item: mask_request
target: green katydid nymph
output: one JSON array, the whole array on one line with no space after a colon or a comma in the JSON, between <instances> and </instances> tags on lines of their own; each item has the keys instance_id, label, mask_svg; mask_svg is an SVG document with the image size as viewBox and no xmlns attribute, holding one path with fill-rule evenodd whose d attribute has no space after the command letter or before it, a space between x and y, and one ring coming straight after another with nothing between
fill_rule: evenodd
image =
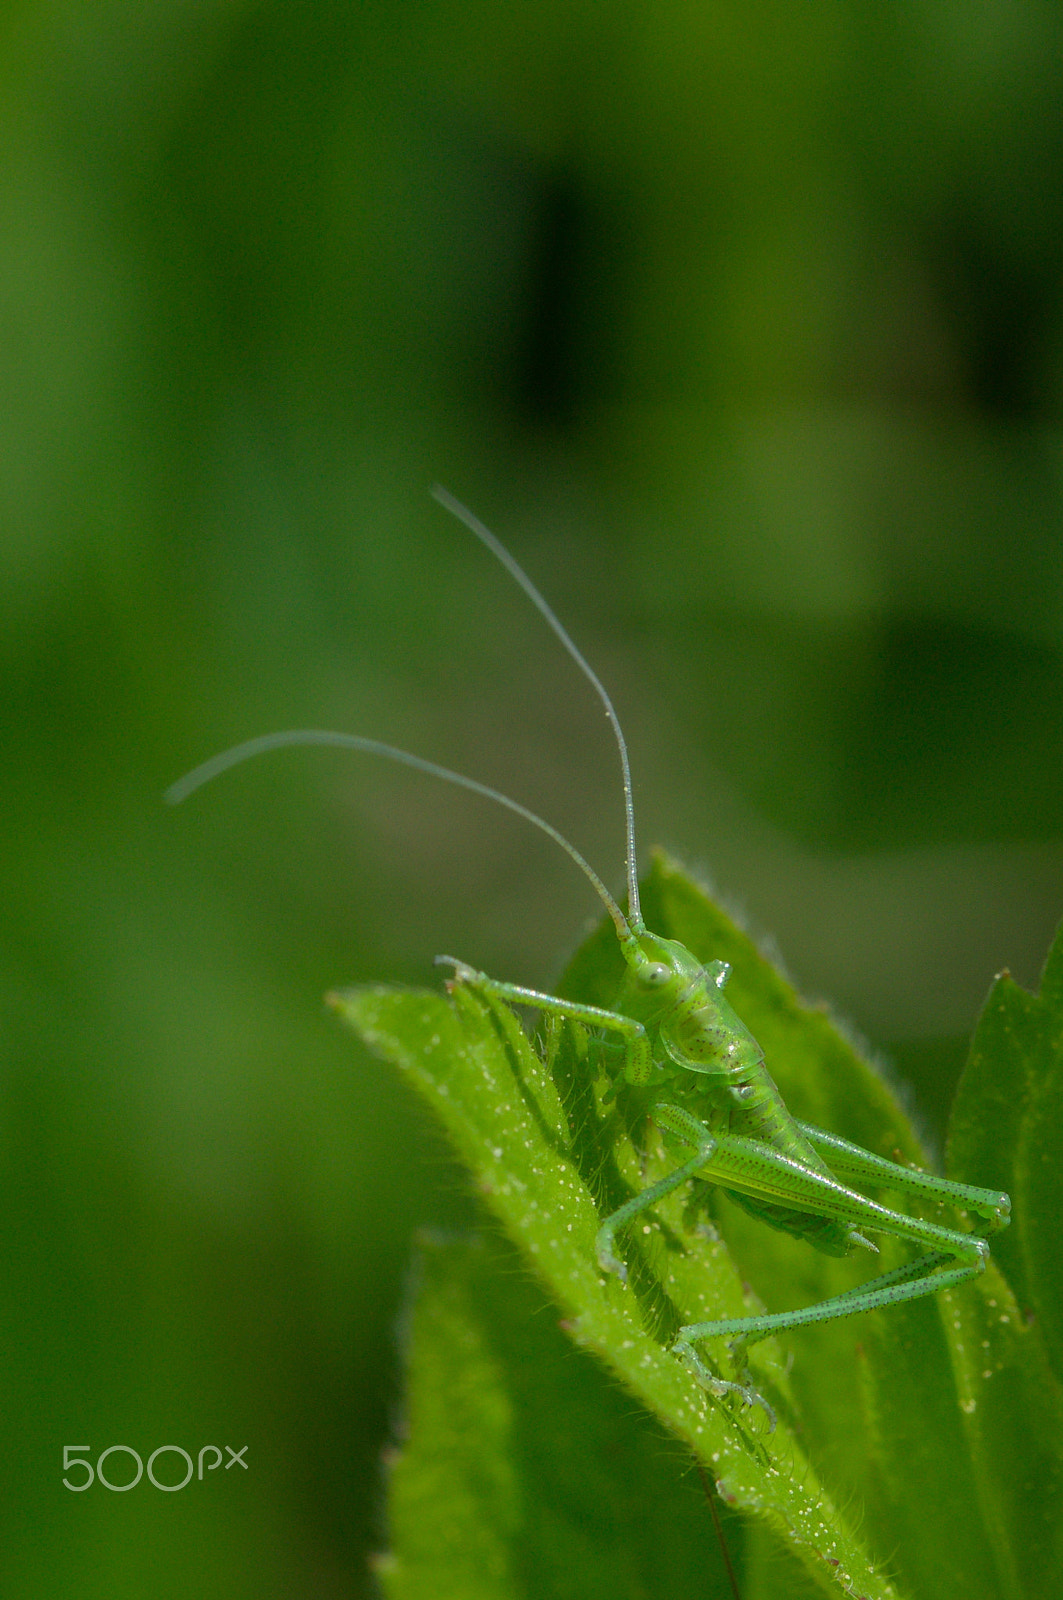
<instances>
[{"instance_id":1,"label":"green katydid nymph","mask_svg":"<svg viewBox=\"0 0 1063 1600\"><path fill-rule=\"evenodd\" d=\"M800 1309L688 1324L680 1328L671 1350L709 1394L762 1406L774 1427L772 1410L750 1383L745 1355L751 1344L785 1330L911 1300L957 1286L984 1270L989 1251L986 1238L1009 1223L1009 1196L943 1179L881 1158L829 1132L798 1121L789 1113L756 1041L729 1004L724 991L730 968L722 961L701 962L680 943L649 931L640 911L631 778L626 743L611 698L547 602L504 546L452 496L438 488L432 492L502 563L528 596L596 691L613 729L620 759L626 828L627 909L625 913L585 858L552 825L507 795L422 758L362 736L318 730L289 730L249 740L199 766L166 791L174 804L223 771L261 752L299 743L341 746L407 765L506 807L556 841L588 879L614 924L626 968L613 1006L587 1005L494 979L451 956L436 959L453 970L447 987L466 986L491 1001L523 1006L582 1027L600 1042L601 1071L614 1079L610 1093L656 1127L676 1166L601 1220L595 1247L600 1268L626 1282L620 1237L627 1226L690 1179L717 1186L755 1217L833 1257L876 1248L868 1233L892 1235L918 1248L914 1259L859 1286ZM887 1207L859 1192L855 1184L928 1199L966 1212L975 1232L954 1230ZM736 1376L725 1380L707 1366L701 1347L720 1336L729 1339Z\"/></svg>"}]
</instances>

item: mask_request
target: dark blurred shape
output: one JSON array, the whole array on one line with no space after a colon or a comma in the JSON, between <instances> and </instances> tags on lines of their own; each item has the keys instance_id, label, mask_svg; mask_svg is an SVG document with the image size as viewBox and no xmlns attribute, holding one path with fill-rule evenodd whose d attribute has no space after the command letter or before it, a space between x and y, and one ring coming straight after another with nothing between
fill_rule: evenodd
<instances>
[{"instance_id":1,"label":"dark blurred shape","mask_svg":"<svg viewBox=\"0 0 1063 1600\"><path fill-rule=\"evenodd\" d=\"M1054 401L1048 365L1052 331L1060 316L1061 262L1047 258L1043 251L1024 251L1020 242L982 224L969 212L958 210L945 221L929 246L930 270L937 283L940 314L955 339L969 396L977 410L991 420L1023 422L1047 421Z\"/></svg>"},{"instance_id":2,"label":"dark blurred shape","mask_svg":"<svg viewBox=\"0 0 1063 1600\"><path fill-rule=\"evenodd\" d=\"M613 277L609 264L608 229L578 169L565 165L543 171L532 188L526 263L526 290L518 309L513 385L517 409L534 425L563 430L584 405L597 397L603 375L603 301Z\"/></svg>"}]
</instances>

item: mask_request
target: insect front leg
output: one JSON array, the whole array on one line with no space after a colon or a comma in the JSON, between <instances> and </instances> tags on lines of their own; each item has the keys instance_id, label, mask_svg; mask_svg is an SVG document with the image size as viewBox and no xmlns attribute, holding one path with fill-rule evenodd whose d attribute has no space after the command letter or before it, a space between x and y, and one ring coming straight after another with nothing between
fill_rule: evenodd
<instances>
[{"instance_id":1,"label":"insect front leg","mask_svg":"<svg viewBox=\"0 0 1063 1600\"><path fill-rule=\"evenodd\" d=\"M454 974L447 986L462 984L486 996L512 1004L528 1006L546 1014L582 1023L591 1028L606 1029L620 1036L624 1054L623 1075L630 1083L643 1083L649 1078L652 1066L651 1050L645 1028L637 1021L601 1007L578 1003L492 978L455 958L443 955L435 957L436 965L453 966Z\"/></svg>"},{"instance_id":2,"label":"insect front leg","mask_svg":"<svg viewBox=\"0 0 1063 1600\"><path fill-rule=\"evenodd\" d=\"M529 1006L547 1014L618 1034L623 1052L622 1076L630 1083L641 1084L651 1075L652 1061L649 1042L644 1025L615 1011L563 999L492 978L451 957L439 956L436 963L454 966L454 976L449 983L466 985L490 999ZM606 1218L596 1237L596 1255L601 1268L627 1282L627 1267L615 1252L615 1235L620 1228L694 1175L715 1149L715 1141L703 1125L676 1106L657 1106L650 1113L661 1127L676 1125L680 1137L693 1151L692 1157L672 1173L634 1197Z\"/></svg>"}]
</instances>

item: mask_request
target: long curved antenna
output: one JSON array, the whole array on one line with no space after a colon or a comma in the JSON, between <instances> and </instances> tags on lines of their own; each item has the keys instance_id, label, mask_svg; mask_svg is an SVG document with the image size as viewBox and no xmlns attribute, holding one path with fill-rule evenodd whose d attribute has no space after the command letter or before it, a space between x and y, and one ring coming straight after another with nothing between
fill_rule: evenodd
<instances>
[{"instance_id":1,"label":"long curved antenna","mask_svg":"<svg viewBox=\"0 0 1063 1600\"><path fill-rule=\"evenodd\" d=\"M288 730L254 738L222 752L190 771L166 790L164 799L175 806L193 792L223 772L259 754L291 745L323 745L352 749L394 761L470 791L503 806L535 826L561 846L589 880L605 906L622 941L627 942L632 938L631 928L616 902L592 867L575 847L549 823L518 802L480 782L405 751L362 736L326 730Z\"/></svg>"},{"instance_id":2,"label":"long curved antenna","mask_svg":"<svg viewBox=\"0 0 1063 1600\"><path fill-rule=\"evenodd\" d=\"M639 931L642 927L638 885L632 784L626 743L618 718L607 691L550 606L511 554L480 520L443 487L435 484L431 490L433 497L460 520L503 564L539 611L598 694L615 734L621 763L625 815L628 903L628 920L633 930Z\"/></svg>"}]
</instances>

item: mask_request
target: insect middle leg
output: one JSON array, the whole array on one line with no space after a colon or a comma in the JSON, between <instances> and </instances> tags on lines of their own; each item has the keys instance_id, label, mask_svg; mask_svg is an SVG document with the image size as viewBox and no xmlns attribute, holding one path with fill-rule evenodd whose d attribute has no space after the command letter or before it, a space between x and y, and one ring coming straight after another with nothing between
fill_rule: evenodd
<instances>
[{"instance_id":1,"label":"insect middle leg","mask_svg":"<svg viewBox=\"0 0 1063 1600\"><path fill-rule=\"evenodd\" d=\"M659 1127L693 1148L694 1154L671 1172L635 1195L606 1219L599 1231L596 1242L597 1256L602 1267L626 1281L627 1269L614 1253L614 1242L617 1231L708 1167L720 1141L700 1121L682 1107L667 1103L658 1103L650 1108L650 1118ZM775 1415L770 1405L748 1380L744 1360L736 1360L736 1381L728 1380L711 1371L694 1351L691 1362L683 1339L689 1328L682 1328L671 1352L686 1364L703 1388L718 1398L735 1394L744 1406L758 1405L766 1412L771 1432L776 1427Z\"/></svg>"}]
</instances>

